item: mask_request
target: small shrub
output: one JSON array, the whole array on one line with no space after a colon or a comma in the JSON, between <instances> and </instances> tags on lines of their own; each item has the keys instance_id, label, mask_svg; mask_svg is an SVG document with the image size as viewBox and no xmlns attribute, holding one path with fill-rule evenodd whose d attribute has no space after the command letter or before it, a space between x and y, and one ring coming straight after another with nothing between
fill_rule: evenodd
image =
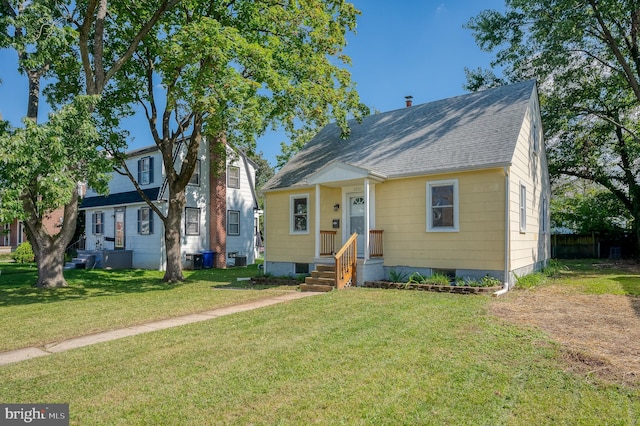
<instances>
[{"instance_id":1,"label":"small shrub","mask_svg":"<svg viewBox=\"0 0 640 426\"><path fill-rule=\"evenodd\" d=\"M406 273L398 272L392 269L389 273L389 279L391 282L400 283L405 282L407 279L407 275Z\"/></svg>"},{"instance_id":2,"label":"small shrub","mask_svg":"<svg viewBox=\"0 0 640 426\"><path fill-rule=\"evenodd\" d=\"M479 281L475 279L471 278L466 278L464 281L463 285L465 286L474 287L480 287L481 285Z\"/></svg>"},{"instance_id":3,"label":"small shrub","mask_svg":"<svg viewBox=\"0 0 640 426\"><path fill-rule=\"evenodd\" d=\"M480 287L485 287L502 286L503 283L499 280L495 278L490 276L487 273L480 281Z\"/></svg>"},{"instance_id":4,"label":"small shrub","mask_svg":"<svg viewBox=\"0 0 640 426\"><path fill-rule=\"evenodd\" d=\"M421 284L425 283L426 278L419 273L418 272L414 272L414 273L410 275L406 283Z\"/></svg>"},{"instance_id":5,"label":"small shrub","mask_svg":"<svg viewBox=\"0 0 640 426\"><path fill-rule=\"evenodd\" d=\"M429 278L425 279L424 283L426 283L436 285L450 285L451 279L446 275L437 272L432 274Z\"/></svg>"},{"instance_id":6,"label":"small shrub","mask_svg":"<svg viewBox=\"0 0 640 426\"><path fill-rule=\"evenodd\" d=\"M30 263L34 262L35 257L31 246L29 242L24 242L19 245L13 253L12 256L15 262L20 263Z\"/></svg>"},{"instance_id":7,"label":"small shrub","mask_svg":"<svg viewBox=\"0 0 640 426\"><path fill-rule=\"evenodd\" d=\"M536 272L520 277L516 276L516 286L525 289L530 289L542 285L546 281L548 277L544 273L540 272Z\"/></svg>"}]
</instances>

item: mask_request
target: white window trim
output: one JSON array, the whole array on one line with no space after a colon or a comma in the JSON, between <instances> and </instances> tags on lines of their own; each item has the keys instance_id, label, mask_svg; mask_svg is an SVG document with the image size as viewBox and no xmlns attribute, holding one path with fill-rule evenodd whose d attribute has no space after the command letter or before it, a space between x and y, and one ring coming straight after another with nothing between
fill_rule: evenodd
<instances>
[{"instance_id":1,"label":"white window trim","mask_svg":"<svg viewBox=\"0 0 640 426\"><path fill-rule=\"evenodd\" d=\"M200 235L200 227L201 213L200 208L190 207L185 207L185 235L188 236L195 236ZM188 222L188 212L191 211L197 212L197 220L194 222ZM189 232L189 223L195 223L197 224L197 228L196 232Z\"/></svg>"},{"instance_id":2,"label":"white window trim","mask_svg":"<svg viewBox=\"0 0 640 426\"><path fill-rule=\"evenodd\" d=\"M97 235L99 236L104 235L104 225L105 227L104 221L105 217L104 216L104 212L101 210L97 211L92 212L91 228L92 226L92 235ZM100 223L98 223L97 219L99 216L100 220ZM98 230L98 226L99 224L99 229Z\"/></svg>"},{"instance_id":3,"label":"white window trim","mask_svg":"<svg viewBox=\"0 0 640 426\"><path fill-rule=\"evenodd\" d=\"M240 166L230 165L229 164L227 173L228 175L227 184L228 188L239 189L240 187L240 178L241 180L240 171ZM231 174L231 170L237 171L237 175L232 178ZM232 179L237 182L232 185L231 183Z\"/></svg>"},{"instance_id":4,"label":"white window trim","mask_svg":"<svg viewBox=\"0 0 640 426\"><path fill-rule=\"evenodd\" d=\"M141 207L137 210L139 210L139 225L138 235L152 235L153 233L152 227L153 217L153 211L150 207L146 206L147 207ZM142 211L146 211L147 216L146 220L142 219ZM144 225L144 224L146 224L146 229Z\"/></svg>"},{"instance_id":5,"label":"white window trim","mask_svg":"<svg viewBox=\"0 0 640 426\"><path fill-rule=\"evenodd\" d=\"M193 174L188 183L188 185L193 186L200 186L201 176L201 160L197 159Z\"/></svg>"},{"instance_id":6,"label":"white window trim","mask_svg":"<svg viewBox=\"0 0 640 426\"><path fill-rule=\"evenodd\" d=\"M519 191L519 225L520 233L526 233L527 229L527 186L520 182Z\"/></svg>"},{"instance_id":7,"label":"white window trim","mask_svg":"<svg viewBox=\"0 0 640 426\"><path fill-rule=\"evenodd\" d=\"M240 223L241 215L239 210L228 210L227 227L227 235L232 236L239 236L240 234ZM230 228L231 224L237 226L237 232L231 232ZM237 217L237 221L236 223L232 223L231 219L232 215Z\"/></svg>"},{"instance_id":8,"label":"white window trim","mask_svg":"<svg viewBox=\"0 0 640 426\"><path fill-rule=\"evenodd\" d=\"M309 196L308 192L303 194L290 195L290 204L289 208L290 214L290 234L301 235L309 234L310 222L310 217L309 213L310 207ZM302 231L295 230L295 226L294 201L296 199L302 199L302 197L306 199L307 210L306 214L307 222L306 230Z\"/></svg>"},{"instance_id":9,"label":"white window trim","mask_svg":"<svg viewBox=\"0 0 640 426\"><path fill-rule=\"evenodd\" d=\"M151 183L151 157L147 156L140 159L140 180L139 185L147 185Z\"/></svg>"},{"instance_id":10,"label":"white window trim","mask_svg":"<svg viewBox=\"0 0 640 426\"><path fill-rule=\"evenodd\" d=\"M426 213L426 232L459 232L459 202L458 179L450 179L446 180L428 181L426 185L427 198ZM432 223L432 192L430 188L440 186L448 186L453 184L453 195L454 199L453 201L454 225L449 227L438 226L434 227Z\"/></svg>"}]
</instances>

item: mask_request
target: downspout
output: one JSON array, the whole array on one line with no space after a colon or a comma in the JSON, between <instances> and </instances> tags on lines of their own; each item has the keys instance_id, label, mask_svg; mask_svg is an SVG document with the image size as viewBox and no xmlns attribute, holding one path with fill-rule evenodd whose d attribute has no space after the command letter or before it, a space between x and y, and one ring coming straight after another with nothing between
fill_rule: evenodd
<instances>
[{"instance_id":1,"label":"downspout","mask_svg":"<svg viewBox=\"0 0 640 426\"><path fill-rule=\"evenodd\" d=\"M267 268L268 263L267 260L267 239L265 238L267 234L267 224L266 215L264 216L263 227L263 274L267 274L268 273ZM265 213L267 210L267 198L268 197L264 196L263 204Z\"/></svg>"},{"instance_id":2,"label":"downspout","mask_svg":"<svg viewBox=\"0 0 640 426\"><path fill-rule=\"evenodd\" d=\"M510 260L510 185L509 166L504 166L505 182L505 227L504 225L505 234L504 251L505 249L504 270L504 285L502 289L494 293L493 296L499 296L505 294L509 289L510 274L509 270Z\"/></svg>"}]
</instances>

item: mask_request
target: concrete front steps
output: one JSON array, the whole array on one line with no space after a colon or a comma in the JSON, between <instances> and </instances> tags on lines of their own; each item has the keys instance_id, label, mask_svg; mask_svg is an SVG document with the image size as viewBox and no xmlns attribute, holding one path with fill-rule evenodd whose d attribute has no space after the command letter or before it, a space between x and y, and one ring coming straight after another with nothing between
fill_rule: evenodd
<instances>
[{"instance_id":1,"label":"concrete front steps","mask_svg":"<svg viewBox=\"0 0 640 426\"><path fill-rule=\"evenodd\" d=\"M88 269L94 266L95 262L95 255L89 254L79 253L77 258L73 258L71 262L66 262L64 268L65 269Z\"/></svg>"},{"instance_id":2,"label":"concrete front steps","mask_svg":"<svg viewBox=\"0 0 640 426\"><path fill-rule=\"evenodd\" d=\"M318 264L315 270L311 272L311 276L305 278L305 283L300 285L300 291L325 292L329 292L336 288L335 275L335 265L328 265Z\"/></svg>"}]
</instances>

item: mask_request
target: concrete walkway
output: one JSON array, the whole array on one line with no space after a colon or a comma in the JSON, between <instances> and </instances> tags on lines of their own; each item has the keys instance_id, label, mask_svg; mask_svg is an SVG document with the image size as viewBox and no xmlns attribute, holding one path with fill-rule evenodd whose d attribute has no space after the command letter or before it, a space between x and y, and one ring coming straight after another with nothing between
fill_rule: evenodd
<instances>
[{"instance_id":1,"label":"concrete walkway","mask_svg":"<svg viewBox=\"0 0 640 426\"><path fill-rule=\"evenodd\" d=\"M123 328L80 337L46 345L42 348L31 347L0 353L0 366L25 360L44 356L94 344L164 329L208 320L223 316L260 308L315 295L324 294L316 292L291 292L286 294L245 303L177 317L152 322L140 325Z\"/></svg>"}]
</instances>

